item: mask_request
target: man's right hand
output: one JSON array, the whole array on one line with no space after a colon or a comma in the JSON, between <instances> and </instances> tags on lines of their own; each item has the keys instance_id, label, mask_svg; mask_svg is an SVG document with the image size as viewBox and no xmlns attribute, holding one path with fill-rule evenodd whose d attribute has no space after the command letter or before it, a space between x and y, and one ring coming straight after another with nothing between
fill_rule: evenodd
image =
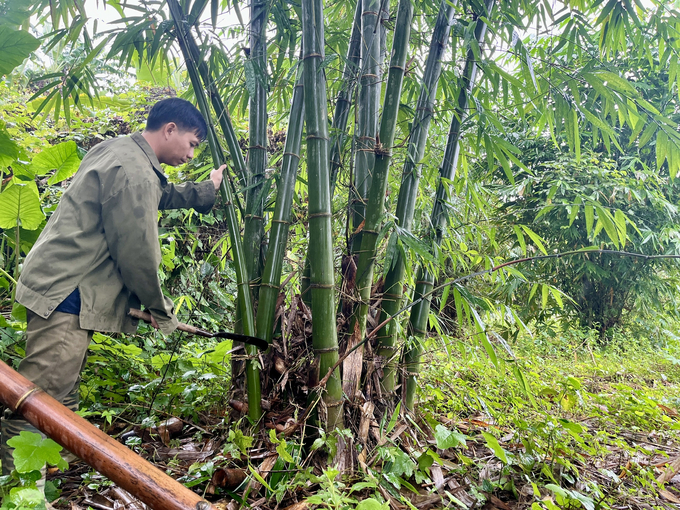
<instances>
[{"instance_id":1,"label":"man's right hand","mask_svg":"<svg viewBox=\"0 0 680 510\"><path fill-rule=\"evenodd\" d=\"M227 166L228 165L224 164L217 169L214 169L210 174L210 178L213 183L215 190L219 190L221 184L223 179L223 173Z\"/></svg>"},{"instance_id":2,"label":"man's right hand","mask_svg":"<svg viewBox=\"0 0 680 510\"><path fill-rule=\"evenodd\" d=\"M153 328L157 329L156 330L160 329L160 328L157 322L153 316L154 315L150 315L151 319L151 322L150 322Z\"/></svg>"}]
</instances>

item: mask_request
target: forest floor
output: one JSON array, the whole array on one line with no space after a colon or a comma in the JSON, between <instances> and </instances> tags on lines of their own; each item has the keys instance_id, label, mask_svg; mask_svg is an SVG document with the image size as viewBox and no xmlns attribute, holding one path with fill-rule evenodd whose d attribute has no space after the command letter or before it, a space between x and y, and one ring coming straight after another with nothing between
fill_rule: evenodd
<instances>
[{"instance_id":1,"label":"forest floor","mask_svg":"<svg viewBox=\"0 0 680 510\"><path fill-rule=\"evenodd\" d=\"M680 500L680 366L680 348L667 345L637 345L631 340L602 348L590 339L572 334L570 339L545 333L510 345L496 343L497 365L491 362L484 349L466 342L450 342L445 350L441 341L433 339L421 380L417 414L405 414L401 409L380 413L363 405L352 410L358 418L371 411L364 427L353 427L353 438L322 434L310 439L311 426L286 437L269 429L248 435L245 419L235 424L224 417L234 415L233 409L201 414L198 420L180 418L148 430L135 426L123 416L109 418L107 431L157 465L222 508L295 509L396 509L471 508L499 509L610 508L678 508ZM52 471L49 477L62 496L54 503L57 508L86 509L144 508L83 463L74 461L66 472ZM347 442L353 452L353 473L340 474L324 461Z\"/></svg>"}]
</instances>

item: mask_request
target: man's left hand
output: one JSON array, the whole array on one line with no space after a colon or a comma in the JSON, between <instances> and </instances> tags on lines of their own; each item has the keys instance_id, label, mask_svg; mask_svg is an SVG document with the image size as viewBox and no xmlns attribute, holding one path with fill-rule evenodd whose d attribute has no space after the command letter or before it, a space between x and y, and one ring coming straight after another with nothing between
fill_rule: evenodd
<instances>
[{"instance_id":1,"label":"man's left hand","mask_svg":"<svg viewBox=\"0 0 680 510\"><path fill-rule=\"evenodd\" d=\"M227 164L225 164L216 169L210 172L210 178L214 185L215 190L219 190L221 184L223 179L223 173L226 168Z\"/></svg>"}]
</instances>

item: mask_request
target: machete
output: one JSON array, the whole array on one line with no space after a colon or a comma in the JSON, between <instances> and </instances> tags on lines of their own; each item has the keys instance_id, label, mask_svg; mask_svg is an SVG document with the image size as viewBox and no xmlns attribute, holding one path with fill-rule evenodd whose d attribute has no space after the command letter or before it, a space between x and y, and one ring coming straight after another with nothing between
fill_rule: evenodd
<instances>
[{"instance_id":1,"label":"machete","mask_svg":"<svg viewBox=\"0 0 680 510\"><path fill-rule=\"evenodd\" d=\"M183 323L179 323L177 329L195 335L211 338L223 338L241 342L255 346L261 350L265 350L268 348L268 344L265 340L255 337L229 332L218 332L214 333ZM151 315L147 312L136 309L130 309L128 313L131 317L150 323L151 321Z\"/></svg>"}]
</instances>

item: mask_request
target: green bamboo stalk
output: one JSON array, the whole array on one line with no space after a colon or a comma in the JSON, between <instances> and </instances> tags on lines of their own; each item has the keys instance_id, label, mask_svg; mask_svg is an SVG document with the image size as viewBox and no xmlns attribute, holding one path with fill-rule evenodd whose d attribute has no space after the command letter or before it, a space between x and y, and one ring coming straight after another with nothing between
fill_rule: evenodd
<instances>
[{"instance_id":1,"label":"green bamboo stalk","mask_svg":"<svg viewBox=\"0 0 680 510\"><path fill-rule=\"evenodd\" d=\"M346 131L351 103L357 80L357 75L360 69L361 49L361 26L362 0L357 0L351 34L349 42L343 75L343 84L336 99L336 105L331 127L330 158L330 175L331 197L333 197L338 173L342 165L341 155L346 136Z\"/></svg>"},{"instance_id":2,"label":"green bamboo stalk","mask_svg":"<svg viewBox=\"0 0 680 510\"><path fill-rule=\"evenodd\" d=\"M292 203L300 155L301 142L304 118L304 90L302 81L300 76L296 84L293 95L283 157L276 202L270 232L270 241L262 277L256 321L257 336L271 342L273 334L273 326L276 302L280 291L280 284L282 268L289 230Z\"/></svg>"},{"instance_id":3,"label":"green bamboo stalk","mask_svg":"<svg viewBox=\"0 0 680 510\"><path fill-rule=\"evenodd\" d=\"M227 109L224 104L208 67L193 36L189 30L184 33L194 62L198 62L198 70L207 92L223 134L224 135L235 172L239 179L242 186L246 188L247 182L247 170L245 160L239 144L237 136Z\"/></svg>"},{"instance_id":4,"label":"green bamboo stalk","mask_svg":"<svg viewBox=\"0 0 680 510\"><path fill-rule=\"evenodd\" d=\"M256 93L249 98L249 143L248 166L248 190L246 196L246 207L244 237L244 248L248 254L247 260L251 291L256 298L262 270L262 247L264 236L264 205L265 199L263 187L267 155L267 95L265 86L266 62L266 42L265 33L267 18L267 0L250 0L250 63L257 78L254 87Z\"/></svg>"},{"instance_id":5,"label":"green bamboo stalk","mask_svg":"<svg viewBox=\"0 0 680 510\"><path fill-rule=\"evenodd\" d=\"M324 35L323 0L304 0L302 5L303 75L305 95L305 118L307 138L307 164L309 197L308 201L309 241L309 258L311 266L311 284L313 320L312 324L313 346L317 357L320 377L324 377L338 360L338 346L336 328L336 316L334 300L334 274L331 214L329 149L326 84L322 66L324 58ZM336 367L324 389L323 398L327 412L327 426L329 430L343 426L342 390L339 371Z\"/></svg>"},{"instance_id":6,"label":"green bamboo stalk","mask_svg":"<svg viewBox=\"0 0 680 510\"><path fill-rule=\"evenodd\" d=\"M223 199L230 237L238 290L238 301L244 335L255 336L255 327L253 310L248 284L246 258L240 236L240 228L230 187L226 183L224 178L219 189ZM210 110L196 64L192 57L186 37L187 27L184 21L184 14L177 0L167 0L177 32L177 39L184 58L186 66L198 104L208 126L207 137L214 164L220 166L226 161L226 157L218 141ZM261 402L261 387L259 373L259 362L255 359L258 354L257 348L253 346L246 346L246 352L249 358L246 363L246 377L248 392L249 417L254 421L259 420L262 415Z\"/></svg>"},{"instance_id":7,"label":"green bamboo stalk","mask_svg":"<svg viewBox=\"0 0 680 510\"><path fill-rule=\"evenodd\" d=\"M468 108L478 68L473 49L468 49L466 60L461 79L461 88L451 122L444 156L440 169L437 190L431 216L432 231L430 236L437 245L441 244L445 225L448 215L446 203L446 190L444 182L454 180L460 149L460 141L461 127L467 116ZM427 323L430 311L431 293L436 278L422 264L419 269L414 296L414 301L424 296L429 296L412 307L409 319L408 340L404 350L404 404L409 411L414 408L417 385L417 379L422 367L422 342L427 332ZM487 28L486 23L478 17L474 36L480 48L482 48ZM487 0L484 15L488 18L495 4L495 0Z\"/></svg>"},{"instance_id":8,"label":"green bamboo stalk","mask_svg":"<svg viewBox=\"0 0 680 510\"><path fill-rule=\"evenodd\" d=\"M380 144L375 149L375 161L374 172L366 209L366 216L357 268L356 287L359 297L359 304L354 313L349 331L352 335L346 348L351 349L365 337L366 323L369 308L377 242L384 211L387 181L391 159L399 108L413 13L412 0L400 0L398 10L390 63L379 134ZM359 388L363 357L363 347L359 347L343 361L343 388L346 395L351 399L355 397Z\"/></svg>"},{"instance_id":9,"label":"green bamboo stalk","mask_svg":"<svg viewBox=\"0 0 680 510\"><path fill-rule=\"evenodd\" d=\"M423 156L441 72L441 59L448 42L454 10L454 2L443 0L439 10L426 63L414 120L410 134L407 156L403 169L396 214L400 228L406 231L411 231L416 199L421 172L421 161ZM381 314L381 321L397 312L401 304L403 293L403 283L405 268L405 262L399 250L395 250L392 266L386 274ZM397 321L391 321L378 332L379 347L378 354L386 359L381 383L385 392L393 392L395 387L395 360L397 328Z\"/></svg>"},{"instance_id":10,"label":"green bamboo stalk","mask_svg":"<svg viewBox=\"0 0 680 510\"><path fill-rule=\"evenodd\" d=\"M362 233L360 227L365 220L365 210L375 159L375 145L377 129L379 88L380 56L381 27L378 16L380 9L381 0L362 0L363 10L361 18L361 30L362 34L361 49L361 70L357 117L356 150L353 182L349 195L350 232L354 232L350 239L350 254L357 254L361 246Z\"/></svg>"}]
</instances>

